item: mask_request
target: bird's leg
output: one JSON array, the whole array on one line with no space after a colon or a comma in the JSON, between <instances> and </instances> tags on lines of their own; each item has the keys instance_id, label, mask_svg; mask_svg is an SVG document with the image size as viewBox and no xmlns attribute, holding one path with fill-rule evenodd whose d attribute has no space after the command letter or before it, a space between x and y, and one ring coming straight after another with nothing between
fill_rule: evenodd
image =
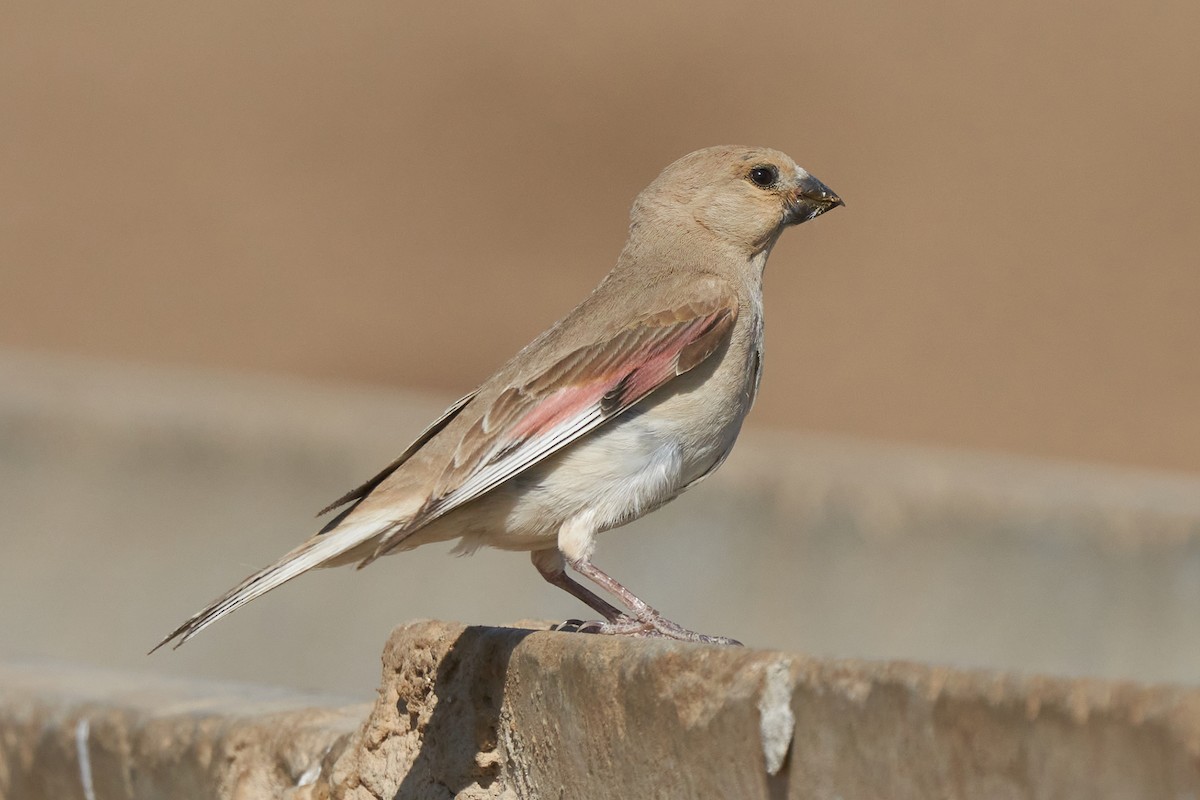
<instances>
[{"instance_id":1,"label":"bird's leg","mask_svg":"<svg viewBox=\"0 0 1200 800\"><path fill-rule=\"evenodd\" d=\"M621 619L611 619L607 625L602 625L594 632L639 636L660 636L684 641L731 645L741 645L738 641L726 637L710 636L689 630L666 618L662 614L639 598L617 581L595 566L587 558L568 560L569 565L577 572L619 599L633 613L633 620L623 614Z\"/></svg>"},{"instance_id":2,"label":"bird's leg","mask_svg":"<svg viewBox=\"0 0 1200 800\"><path fill-rule=\"evenodd\" d=\"M535 551L531 552L531 559L535 567L545 580L551 584L566 591L600 614L611 624L629 620L628 616L590 590L571 578L565 571L563 557L557 549ZM572 619L569 623L576 630L590 630L603 624L601 623L588 623Z\"/></svg>"}]
</instances>

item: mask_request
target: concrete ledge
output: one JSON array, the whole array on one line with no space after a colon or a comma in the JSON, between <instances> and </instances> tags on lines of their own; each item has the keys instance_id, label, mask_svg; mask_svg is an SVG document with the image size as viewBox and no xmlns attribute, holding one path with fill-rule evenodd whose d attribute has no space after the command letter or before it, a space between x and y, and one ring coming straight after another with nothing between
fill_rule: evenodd
<instances>
[{"instance_id":1,"label":"concrete ledge","mask_svg":"<svg viewBox=\"0 0 1200 800\"><path fill-rule=\"evenodd\" d=\"M367 706L341 706L333 699L259 687L182 681L39 664L0 664L0 798L15 800L114 800L118 798L306 798L324 763L336 757L366 712Z\"/></svg>"},{"instance_id":2,"label":"concrete ledge","mask_svg":"<svg viewBox=\"0 0 1200 800\"><path fill-rule=\"evenodd\" d=\"M1200 791L1200 691L1102 681L1022 677L893 663L827 661L780 653L504 629L470 628L429 621L397 629L384 652L384 684L371 717L327 776L335 798L600 798L698 797L751 798L1168 798L1193 797Z\"/></svg>"},{"instance_id":3,"label":"concrete ledge","mask_svg":"<svg viewBox=\"0 0 1200 800\"><path fill-rule=\"evenodd\" d=\"M36 800L143 798L389 798L843 798L1182 798L1200 794L1200 690L1103 681L1029 677L891 663L821 660L793 654L421 621L396 629L383 651L383 682L374 708L341 706L329 699L241 687L175 682L28 666L0 668L0 797Z\"/></svg>"}]
</instances>

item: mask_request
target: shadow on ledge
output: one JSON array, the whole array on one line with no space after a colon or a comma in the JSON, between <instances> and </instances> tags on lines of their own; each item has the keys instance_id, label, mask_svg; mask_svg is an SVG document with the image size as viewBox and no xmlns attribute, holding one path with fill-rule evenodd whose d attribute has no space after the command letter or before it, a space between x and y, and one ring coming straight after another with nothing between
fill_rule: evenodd
<instances>
[{"instance_id":1,"label":"shadow on ledge","mask_svg":"<svg viewBox=\"0 0 1200 800\"><path fill-rule=\"evenodd\" d=\"M418 654L419 668L400 684L395 705L397 716L420 736L420 748L394 797L398 800L451 796L456 797L465 791L489 791L499 778L503 754L499 746L500 723L510 659L514 650L533 630L467 626L436 664L430 664ZM429 682L430 667L434 673Z\"/></svg>"}]
</instances>

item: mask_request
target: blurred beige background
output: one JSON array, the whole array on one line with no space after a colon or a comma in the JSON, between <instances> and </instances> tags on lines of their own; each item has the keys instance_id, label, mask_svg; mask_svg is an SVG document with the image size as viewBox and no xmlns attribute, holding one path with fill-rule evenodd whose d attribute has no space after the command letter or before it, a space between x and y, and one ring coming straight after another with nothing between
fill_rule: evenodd
<instances>
[{"instance_id":1,"label":"blurred beige background","mask_svg":"<svg viewBox=\"0 0 1200 800\"><path fill-rule=\"evenodd\" d=\"M310 513L384 464L438 411L583 297L617 257L632 197L676 156L713 143L761 143L785 149L845 197L849 206L786 235L767 270L767 372L746 439L705 489L602 540L597 562L689 627L735 636L758 648L1196 683L1200 670L1200 178L1200 7L1192 3L660 4L638 3L214 3L8 3L0 17L0 570L0 649L5 657L49 657L131 669L345 690L368 697L377 677L379 648L394 623L422 615L490 624L581 615L583 606L538 579L525 557L489 551L455 562L433 547L363 573L340 569L306 577L243 610L177 653L142 655L160 636L214 595L293 546L315 527Z\"/></svg>"},{"instance_id":2,"label":"blurred beige background","mask_svg":"<svg viewBox=\"0 0 1200 800\"><path fill-rule=\"evenodd\" d=\"M768 269L768 367L753 424L1200 471L1200 224L1200 47L1200 8L1192 3L758 3L237 3L7 4L0 33L0 346L458 392L468 388L584 295L610 266L623 240L629 201L669 160L715 142L762 143L786 150L845 197L849 207L786 236Z\"/></svg>"}]
</instances>

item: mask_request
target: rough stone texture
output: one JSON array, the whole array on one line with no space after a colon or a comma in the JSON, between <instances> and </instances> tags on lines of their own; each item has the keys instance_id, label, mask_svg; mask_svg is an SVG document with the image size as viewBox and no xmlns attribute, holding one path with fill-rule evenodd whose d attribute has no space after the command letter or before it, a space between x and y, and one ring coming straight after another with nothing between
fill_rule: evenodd
<instances>
[{"instance_id":1,"label":"rough stone texture","mask_svg":"<svg viewBox=\"0 0 1200 800\"><path fill-rule=\"evenodd\" d=\"M383 682L375 706L338 707L328 700L273 691L30 666L0 667L0 797L4 800L189 800L193 798L319 800L484 800L710 798L849 800L1003 799L1191 798L1200 793L1200 690L1101 681L1017 676L898 663L823 660L786 653L418 621L395 630L383 653Z\"/></svg>"},{"instance_id":2,"label":"rough stone texture","mask_svg":"<svg viewBox=\"0 0 1200 800\"><path fill-rule=\"evenodd\" d=\"M307 696L260 687L204 684L35 664L0 665L0 797L9 800L132 800L210 798L315 800L316 776L336 757L365 712L365 706L337 707L329 697Z\"/></svg>"},{"instance_id":3,"label":"rough stone texture","mask_svg":"<svg viewBox=\"0 0 1200 800\"><path fill-rule=\"evenodd\" d=\"M336 798L693 798L994 798L1193 798L1200 788L1200 691L1178 688L958 671L910 664L820 660L780 653L507 629L471 628L426 621L398 629L386 647L381 695L364 728L319 783ZM768 767L781 741L787 745L776 775Z\"/></svg>"},{"instance_id":4,"label":"rough stone texture","mask_svg":"<svg viewBox=\"0 0 1200 800\"><path fill-rule=\"evenodd\" d=\"M513 796L502 777L506 755L518 753L499 738L512 735L511 726L500 722L506 686L520 679L508 670L512 651L531 631L499 628L471 628L426 621L398 629L385 647L383 680L377 702L367 722L328 776L335 798L434 798L459 797L473 800Z\"/></svg>"}]
</instances>

